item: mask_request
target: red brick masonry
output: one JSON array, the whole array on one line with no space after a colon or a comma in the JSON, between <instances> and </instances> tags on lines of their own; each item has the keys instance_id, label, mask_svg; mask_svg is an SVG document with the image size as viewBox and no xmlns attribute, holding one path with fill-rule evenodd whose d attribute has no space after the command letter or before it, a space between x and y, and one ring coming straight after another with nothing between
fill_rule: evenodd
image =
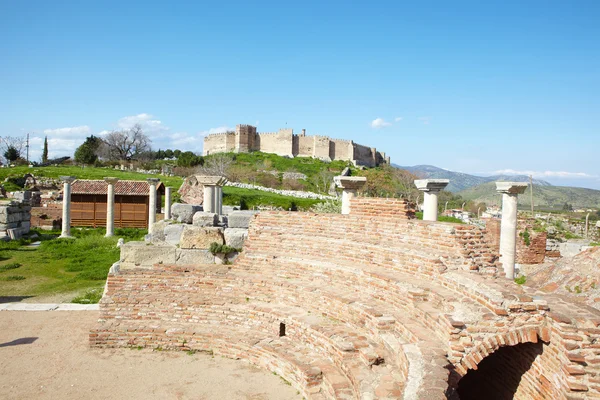
<instances>
[{"instance_id":1,"label":"red brick masonry","mask_svg":"<svg viewBox=\"0 0 600 400\"><path fill-rule=\"evenodd\" d=\"M538 343L536 350L520 351L506 359L508 364L521 354L533 360L525 372L509 367L500 374L479 379L500 391L514 381L514 393L506 393L518 399L571 399L600 397L600 312L571 304L559 297L533 297L521 287L497 275L497 255L489 249L482 231L472 226L391 218L287 212L262 212L254 219L242 254L232 266L196 265L188 267L157 265L150 269L126 269L108 276L108 292L101 302L101 321L90 333L91 347L147 347L205 351L248 361L279 374L310 399L402 398L431 399L455 398L462 377L500 349L522 343Z\"/></svg>"}]
</instances>

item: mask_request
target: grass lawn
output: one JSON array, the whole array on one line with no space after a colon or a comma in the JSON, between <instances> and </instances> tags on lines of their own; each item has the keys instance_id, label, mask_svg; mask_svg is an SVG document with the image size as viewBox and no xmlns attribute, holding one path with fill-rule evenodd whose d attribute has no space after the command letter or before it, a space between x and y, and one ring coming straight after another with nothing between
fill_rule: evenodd
<instances>
[{"instance_id":1,"label":"grass lawn","mask_svg":"<svg viewBox=\"0 0 600 400\"><path fill-rule=\"evenodd\" d=\"M292 209L303 210L307 210L315 204L324 201L322 200L299 198L289 196L285 196L274 193L263 191L224 186L223 191L223 204L228 205L240 205L242 201L246 204L247 208L251 209L256 206L266 206L281 207L285 210Z\"/></svg>"},{"instance_id":2,"label":"grass lawn","mask_svg":"<svg viewBox=\"0 0 600 400\"><path fill-rule=\"evenodd\" d=\"M0 297L29 297L68 294L79 295L76 302L91 303L99 301L110 266L119 259L120 250L116 246L118 238L122 237L126 241L142 239L147 231L136 229L116 229L114 238L104 238L105 229L79 229L73 228L72 233L77 239L56 239L60 232L37 231L40 236L40 245L36 247L30 245L30 240L25 239L20 241L0 242Z\"/></svg>"},{"instance_id":3,"label":"grass lawn","mask_svg":"<svg viewBox=\"0 0 600 400\"><path fill-rule=\"evenodd\" d=\"M38 167L29 168L28 166L17 166L19 167L0 168L0 181L8 177L22 177L26 174L31 174L37 177L57 178L60 176L74 176L80 179L102 179L105 177L116 177L123 180L144 180L151 177L156 178L160 178L165 186L172 186L176 191L181 185L183 178L176 176L171 177L167 176L146 174L128 171L123 171L111 168L106 168L71 166L60 166ZM17 187L7 186L8 181L5 185L7 191L23 190Z\"/></svg>"}]
</instances>

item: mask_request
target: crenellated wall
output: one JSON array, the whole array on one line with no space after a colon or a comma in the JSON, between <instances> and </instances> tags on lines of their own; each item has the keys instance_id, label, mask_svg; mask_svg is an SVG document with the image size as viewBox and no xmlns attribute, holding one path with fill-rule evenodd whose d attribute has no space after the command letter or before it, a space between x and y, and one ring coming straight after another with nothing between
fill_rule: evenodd
<instances>
[{"instance_id":1,"label":"crenellated wall","mask_svg":"<svg viewBox=\"0 0 600 400\"><path fill-rule=\"evenodd\" d=\"M373 167L383 164L390 163L389 157L373 148L357 144L349 140L333 139L326 136L306 136L304 130L302 134L296 136L291 128L285 128L273 133L258 133L255 127L248 125L237 125L235 133L212 134L205 137L204 142L204 155L222 152L239 152L260 151L288 157L312 157L327 161L340 160L350 161L357 165Z\"/></svg>"}]
</instances>

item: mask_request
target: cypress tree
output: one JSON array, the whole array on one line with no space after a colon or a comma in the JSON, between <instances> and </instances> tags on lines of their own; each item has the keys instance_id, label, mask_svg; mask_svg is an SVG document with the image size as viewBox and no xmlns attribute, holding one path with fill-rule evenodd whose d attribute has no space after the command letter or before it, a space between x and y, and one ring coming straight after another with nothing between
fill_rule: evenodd
<instances>
[{"instance_id":1,"label":"cypress tree","mask_svg":"<svg viewBox=\"0 0 600 400\"><path fill-rule=\"evenodd\" d=\"M44 144L42 156L42 163L46 163L48 160L48 144L47 137L46 135L44 142Z\"/></svg>"}]
</instances>

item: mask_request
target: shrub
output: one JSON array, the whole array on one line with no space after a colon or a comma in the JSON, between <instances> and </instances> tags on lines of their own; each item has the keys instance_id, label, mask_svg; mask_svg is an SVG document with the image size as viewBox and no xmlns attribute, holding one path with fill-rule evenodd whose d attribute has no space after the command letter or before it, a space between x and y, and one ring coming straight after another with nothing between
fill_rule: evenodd
<instances>
[{"instance_id":1,"label":"shrub","mask_svg":"<svg viewBox=\"0 0 600 400\"><path fill-rule=\"evenodd\" d=\"M76 297L71 301L72 303L83 304L95 304L99 302L102 297L103 291L104 290L96 288L97 289L91 289L87 291L83 294Z\"/></svg>"},{"instance_id":2,"label":"shrub","mask_svg":"<svg viewBox=\"0 0 600 400\"><path fill-rule=\"evenodd\" d=\"M514 282L520 285L522 285L526 283L526 277L523 275L520 276L514 279Z\"/></svg>"},{"instance_id":3,"label":"shrub","mask_svg":"<svg viewBox=\"0 0 600 400\"><path fill-rule=\"evenodd\" d=\"M310 210L317 213L334 213L341 214L341 200L327 200L327 201L315 204Z\"/></svg>"},{"instance_id":4,"label":"shrub","mask_svg":"<svg viewBox=\"0 0 600 400\"><path fill-rule=\"evenodd\" d=\"M4 278L3 279L3 280L8 281L18 281L26 279L24 276L20 275L11 275Z\"/></svg>"}]
</instances>

